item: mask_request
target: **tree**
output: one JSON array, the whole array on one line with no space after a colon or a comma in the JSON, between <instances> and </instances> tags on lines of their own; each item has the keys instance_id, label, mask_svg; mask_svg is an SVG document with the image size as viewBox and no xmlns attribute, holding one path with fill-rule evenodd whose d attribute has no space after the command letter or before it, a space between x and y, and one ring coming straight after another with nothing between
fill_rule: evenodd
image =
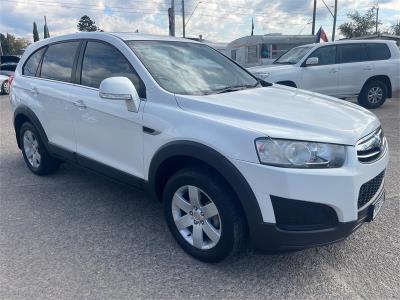
<instances>
[{"instance_id":1,"label":"tree","mask_svg":"<svg viewBox=\"0 0 400 300\"><path fill-rule=\"evenodd\" d=\"M45 20L44 29L44 39L49 38L50 36L49 30L48 29L46 16L44 16L44 22Z\"/></svg>"},{"instance_id":2,"label":"tree","mask_svg":"<svg viewBox=\"0 0 400 300\"><path fill-rule=\"evenodd\" d=\"M400 36L400 21L397 21L397 24L393 25L391 28L391 32L393 35L397 35Z\"/></svg>"},{"instance_id":3,"label":"tree","mask_svg":"<svg viewBox=\"0 0 400 300\"><path fill-rule=\"evenodd\" d=\"M85 15L81 17L77 25L77 29L80 31L92 32L95 31L101 31L99 27L95 25L95 23L89 16Z\"/></svg>"},{"instance_id":4,"label":"tree","mask_svg":"<svg viewBox=\"0 0 400 300\"><path fill-rule=\"evenodd\" d=\"M12 35L7 33L6 35L0 33L0 42L2 47L3 53L3 55L21 55L25 49L29 44L29 40L22 38L16 38L16 37Z\"/></svg>"},{"instance_id":5,"label":"tree","mask_svg":"<svg viewBox=\"0 0 400 300\"><path fill-rule=\"evenodd\" d=\"M375 33L376 23L376 7L374 6L367 11L363 16L357 11L351 12L346 15L352 20L350 22L342 23L339 27L341 34L348 38L358 37ZM379 21L377 25L381 24Z\"/></svg>"},{"instance_id":6,"label":"tree","mask_svg":"<svg viewBox=\"0 0 400 300\"><path fill-rule=\"evenodd\" d=\"M33 41L35 42L39 41L39 35L37 27L36 22L33 22Z\"/></svg>"}]
</instances>

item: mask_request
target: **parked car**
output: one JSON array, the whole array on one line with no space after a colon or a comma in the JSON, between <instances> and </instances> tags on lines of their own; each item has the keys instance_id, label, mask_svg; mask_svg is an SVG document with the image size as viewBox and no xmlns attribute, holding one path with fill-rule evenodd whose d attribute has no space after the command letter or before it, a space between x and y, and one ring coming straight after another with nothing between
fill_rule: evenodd
<instances>
[{"instance_id":1,"label":"parked car","mask_svg":"<svg viewBox=\"0 0 400 300\"><path fill-rule=\"evenodd\" d=\"M0 75L12 76L14 73L18 63L20 59L18 56L1 56L0 59Z\"/></svg>"},{"instance_id":2,"label":"parked car","mask_svg":"<svg viewBox=\"0 0 400 300\"><path fill-rule=\"evenodd\" d=\"M9 77L14 75L15 70L19 61L19 57L15 56L1 56L0 59L0 93L3 94L8 95L9 93Z\"/></svg>"},{"instance_id":3,"label":"parked car","mask_svg":"<svg viewBox=\"0 0 400 300\"><path fill-rule=\"evenodd\" d=\"M18 65L12 85L10 100L12 108L17 142L27 166L36 175L46 175L56 171L61 161L71 162L148 191L163 203L166 222L173 236L183 249L198 259L209 262L219 261L240 251L248 236L256 249L299 249L327 244L344 239L365 222L373 220L384 202L384 176L389 157L387 144L378 118L370 112L354 104L329 97L258 80L244 69L207 45L184 39L136 34L80 33L46 39L29 46ZM137 222L155 221L143 219Z\"/></svg>"},{"instance_id":4,"label":"parked car","mask_svg":"<svg viewBox=\"0 0 400 300\"><path fill-rule=\"evenodd\" d=\"M255 67L247 69L261 79L271 82L312 91L340 98L358 97L358 103L362 106L368 108L376 108L382 105L387 98L391 98L393 94L400 90L400 52L394 41L372 40L348 40L329 43L307 45L294 48L281 56L270 66Z\"/></svg>"}]
</instances>

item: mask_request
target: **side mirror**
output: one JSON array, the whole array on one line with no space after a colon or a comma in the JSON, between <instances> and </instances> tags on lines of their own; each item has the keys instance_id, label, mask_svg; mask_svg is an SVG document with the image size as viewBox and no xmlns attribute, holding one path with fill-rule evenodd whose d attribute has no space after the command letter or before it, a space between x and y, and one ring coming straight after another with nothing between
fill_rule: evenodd
<instances>
[{"instance_id":1,"label":"side mirror","mask_svg":"<svg viewBox=\"0 0 400 300\"><path fill-rule=\"evenodd\" d=\"M307 59L306 62L306 66L313 65L318 65L319 63L319 58L317 57L311 57Z\"/></svg>"},{"instance_id":2,"label":"side mirror","mask_svg":"<svg viewBox=\"0 0 400 300\"><path fill-rule=\"evenodd\" d=\"M139 106L140 100L138 94L134 85L128 78L124 77L110 77L103 80L100 85L99 92L99 96L104 99L113 100L121 100L125 101L128 111L137 112Z\"/></svg>"}]
</instances>

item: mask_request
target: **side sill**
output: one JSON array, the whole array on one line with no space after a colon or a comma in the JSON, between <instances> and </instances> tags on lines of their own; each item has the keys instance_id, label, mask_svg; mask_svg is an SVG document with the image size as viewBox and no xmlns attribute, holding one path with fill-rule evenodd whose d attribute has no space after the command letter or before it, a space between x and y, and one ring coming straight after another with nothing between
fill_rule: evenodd
<instances>
[{"instance_id":1,"label":"side sill","mask_svg":"<svg viewBox=\"0 0 400 300\"><path fill-rule=\"evenodd\" d=\"M141 190L145 190L148 184L144 179L135 176L119 170L109 166L97 161L78 154L69 150L63 148L55 145L51 143L48 143L48 148L50 153L56 157L62 160L84 168L93 172L100 175L105 176L116 181Z\"/></svg>"}]
</instances>

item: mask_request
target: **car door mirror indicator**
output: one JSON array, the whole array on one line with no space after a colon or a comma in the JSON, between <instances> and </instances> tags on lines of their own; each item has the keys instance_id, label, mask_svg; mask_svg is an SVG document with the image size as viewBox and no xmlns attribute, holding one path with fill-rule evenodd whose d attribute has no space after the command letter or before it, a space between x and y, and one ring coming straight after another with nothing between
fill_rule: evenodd
<instances>
[{"instance_id":1,"label":"car door mirror indicator","mask_svg":"<svg viewBox=\"0 0 400 300\"><path fill-rule=\"evenodd\" d=\"M103 80L100 85L99 92L99 96L104 99L111 100L122 100L126 102L127 110L133 112L137 112L140 100L138 94L134 85L128 78L124 77L110 77Z\"/></svg>"}]
</instances>

